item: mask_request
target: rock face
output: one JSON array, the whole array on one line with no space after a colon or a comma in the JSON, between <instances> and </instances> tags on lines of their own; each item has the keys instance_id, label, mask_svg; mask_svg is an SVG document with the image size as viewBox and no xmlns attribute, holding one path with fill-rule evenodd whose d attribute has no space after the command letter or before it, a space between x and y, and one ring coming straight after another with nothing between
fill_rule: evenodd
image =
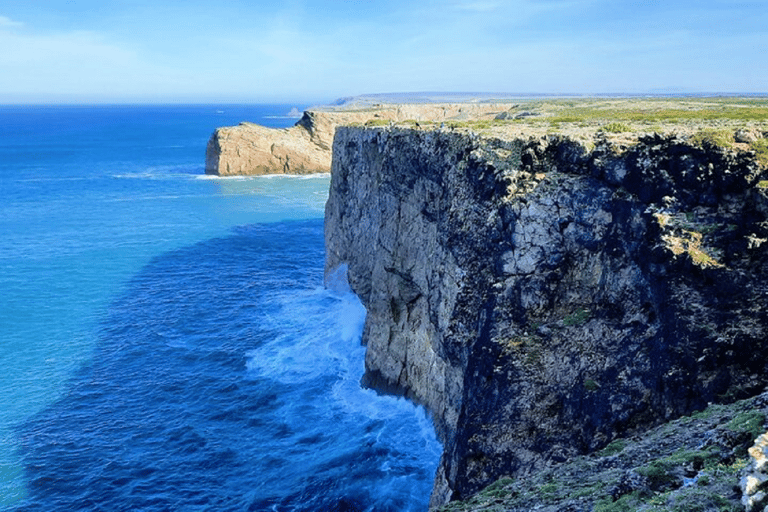
<instances>
[{"instance_id":1,"label":"rock face","mask_svg":"<svg viewBox=\"0 0 768 512\"><path fill-rule=\"evenodd\" d=\"M430 409L444 447L431 504L467 497L501 476L520 476L548 464L597 450L614 440L717 402L757 395L768 382L768 311L764 306L768 293L768 194L760 180L761 169L748 154L729 152L713 146L694 147L674 137L648 136L622 151L601 140L591 152L563 137L500 141L452 131L345 127L336 132L330 196L326 208L327 271L347 263L350 285L366 306L366 384L381 390L401 393Z\"/></svg>"},{"instance_id":2,"label":"rock face","mask_svg":"<svg viewBox=\"0 0 768 512\"><path fill-rule=\"evenodd\" d=\"M411 120L415 122L478 119L491 119L500 112L510 108L508 104L479 103L475 104L420 104L378 105L374 107L350 110L308 110L293 127L285 129L273 129L250 123L242 123L238 126L217 128L207 144L205 173L223 176L236 175L290 174L328 173L331 166L331 149L336 126L372 122L397 122Z\"/></svg>"},{"instance_id":3,"label":"rock face","mask_svg":"<svg viewBox=\"0 0 768 512\"><path fill-rule=\"evenodd\" d=\"M242 123L235 127L218 128L208 142L206 153L206 174L213 174L223 176L257 174L301 174L327 172L330 165L330 143L325 136L313 137L313 133L300 124L287 129L276 130L249 123Z\"/></svg>"}]
</instances>

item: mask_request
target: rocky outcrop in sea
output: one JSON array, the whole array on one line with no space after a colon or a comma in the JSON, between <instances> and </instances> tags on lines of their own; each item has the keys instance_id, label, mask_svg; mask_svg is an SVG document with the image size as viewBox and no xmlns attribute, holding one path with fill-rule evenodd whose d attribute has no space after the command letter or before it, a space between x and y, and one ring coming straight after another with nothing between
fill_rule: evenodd
<instances>
[{"instance_id":1,"label":"rocky outcrop in sea","mask_svg":"<svg viewBox=\"0 0 768 512\"><path fill-rule=\"evenodd\" d=\"M619 439L628 438L716 403L729 403L761 394L768 383L768 311L763 307L768 296L768 183L753 155L708 144L696 145L678 136L646 135L627 147L598 138L593 148L563 136L501 139L445 129L339 127L334 141L331 188L326 210L327 271L347 264L349 282L368 310L363 342L367 344L365 385L402 394L427 407L445 446L432 497L433 506L468 498L501 477L520 478L604 449Z\"/></svg>"}]
</instances>

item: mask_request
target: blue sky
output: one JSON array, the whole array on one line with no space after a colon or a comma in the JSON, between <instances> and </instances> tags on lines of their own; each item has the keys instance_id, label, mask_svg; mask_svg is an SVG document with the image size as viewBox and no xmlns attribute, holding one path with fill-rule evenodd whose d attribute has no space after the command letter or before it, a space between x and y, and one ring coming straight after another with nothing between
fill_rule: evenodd
<instances>
[{"instance_id":1,"label":"blue sky","mask_svg":"<svg viewBox=\"0 0 768 512\"><path fill-rule=\"evenodd\" d=\"M603 0L413 0L361 1L279 0L266 1L54 0L2 0L0 8L0 103L19 102L321 102L355 94L410 91L560 93L733 92L768 92L768 5L765 0L679 0L639 1Z\"/></svg>"}]
</instances>

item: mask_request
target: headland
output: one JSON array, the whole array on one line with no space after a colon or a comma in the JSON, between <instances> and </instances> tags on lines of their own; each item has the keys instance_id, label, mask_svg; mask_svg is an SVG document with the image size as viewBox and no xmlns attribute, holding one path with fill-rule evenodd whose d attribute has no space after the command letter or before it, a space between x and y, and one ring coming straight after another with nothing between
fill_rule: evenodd
<instances>
[{"instance_id":1,"label":"headland","mask_svg":"<svg viewBox=\"0 0 768 512\"><path fill-rule=\"evenodd\" d=\"M520 98L456 95L372 95L339 100L335 105L309 108L292 128L272 129L244 121L239 126L221 127L212 134L207 146L205 173L216 175L304 174L330 172L333 137L338 126L386 126L397 125L427 129L447 128L455 130L470 130L484 135L509 139L535 137L557 134L569 137L588 147L593 145L597 135L617 144L630 144L642 135L673 133L700 143L706 140L740 150L755 150L764 161L768 160L768 145L762 135L768 110L768 102L755 97L679 98L656 97L648 98Z\"/></svg>"},{"instance_id":2,"label":"headland","mask_svg":"<svg viewBox=\"0 0 768 512\"><path fill-rule=\"evenodd\" d=\"M763 509L768 473L755 438L766 430L768 371L768 198L768 100L757 98L599 98L595 99L531 99L514 103L488 101L471 114L464 104L359 107L347 121L327 121L327 115L307 114L297 126L308 134L322 122L325 144L332 131L331 188L325 216L327 272L346 264L349 283L368 311L362 342L367 344L365 386L408 397L429 409L444 447L431 505L446 510L652 510L658 501L671 509ZM397 108L402 117L386 117Z\"/></svg>"}]
</instances>

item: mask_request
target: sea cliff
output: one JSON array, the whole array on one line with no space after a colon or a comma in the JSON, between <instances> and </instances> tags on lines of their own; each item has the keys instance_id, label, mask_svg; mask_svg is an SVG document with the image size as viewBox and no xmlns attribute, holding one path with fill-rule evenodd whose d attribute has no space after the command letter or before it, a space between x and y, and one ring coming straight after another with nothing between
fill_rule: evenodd
<instances>
[{"instance_id":1,"label":"sea cliff","mask_svg":"<svg viewBox=\"0 0 768 512\"><path fill-rule=\"evenodd\" d=\"M432 496L432 506L469 497L501 476L520 477L604 448L615 439L633 435L708 406L758 395L768 383L768 311L763 307L768 296L768 188L755 154L673 135L642 135L628 145L597 136L592 144L563 136L509 137L479 136L471 131L390 127L338 127L335 136L330 194L326 209L327 272L346 264L349 282L368 310L363 342L367 345L365 384L380 390L403 394L428 408L445 447Z\"/></svg>"},{"instance_id":2,"label":"sea cliff","mask_svg":"<svg viewBox=\"0 0 768 512\"><path fill-rule=\"evenodd\" d=\"M512 107L509 103L486 102L482 103L381 104L362 104L354 103L340 107L319 107L308 109L294 126L286 129L272 129L248 122L244 122L237 126L217 128L209 140L206 151L205 173L222 176L239 175L292 174L329 173L331 165L331 149L337 125L384 124L407 121L414 123L492 119Z\"/></svg>"}]
</instances>

